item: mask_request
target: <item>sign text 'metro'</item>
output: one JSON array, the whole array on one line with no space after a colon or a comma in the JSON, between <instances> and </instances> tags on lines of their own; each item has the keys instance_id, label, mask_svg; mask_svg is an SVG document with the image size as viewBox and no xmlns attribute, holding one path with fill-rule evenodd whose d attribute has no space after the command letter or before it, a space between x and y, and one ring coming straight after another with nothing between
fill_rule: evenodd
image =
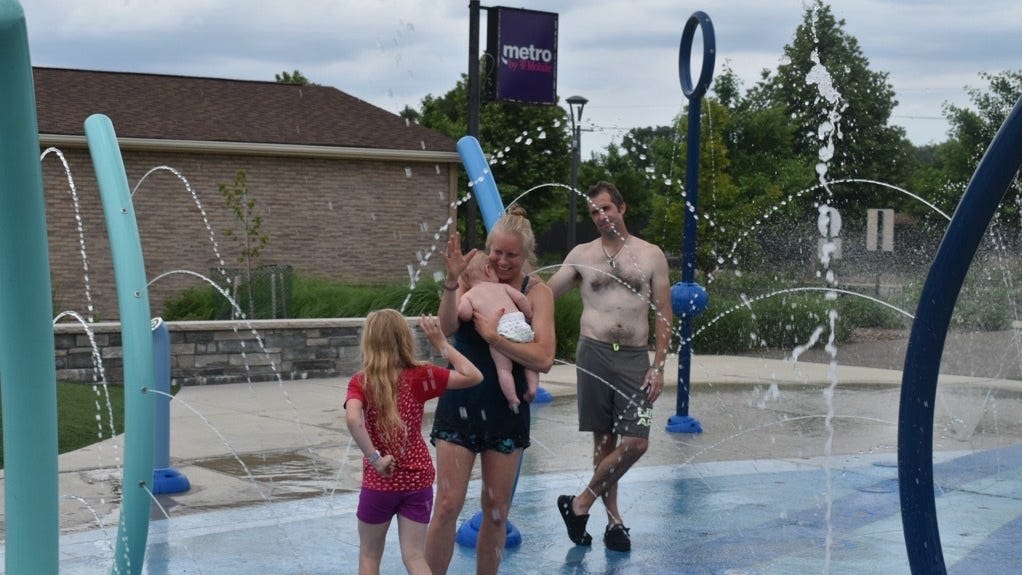
<instances>
[{"instance_id":1,"label":"sign text 'metro'","mask_svg":"<svg viewBox=\"0 0 1022 575\"><path fill-rule=\"evenodd\" d=\"M554 13L499 7L489 8L488 17L487 52L494 61L494 95L497 100L552 104L556 103L557 35L558 15Z\"/></svg>"}]
</instances>

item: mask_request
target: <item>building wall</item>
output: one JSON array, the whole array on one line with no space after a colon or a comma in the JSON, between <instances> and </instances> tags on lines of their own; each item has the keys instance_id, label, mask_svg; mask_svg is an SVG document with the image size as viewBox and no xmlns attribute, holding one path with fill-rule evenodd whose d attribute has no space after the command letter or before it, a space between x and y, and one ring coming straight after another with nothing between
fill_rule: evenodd
<instances>
[{"instance_id":1,"label":"building wall","mask_svg":"<svg viewBox=\"0 0 1022 575\"><path fill-rule=\"evenodd\" d=\"M180 269L208 276L215 267L238 267L242 244L228 233L243 235L245 227L228 208L219 191L219 184L233 185L237 171L246 171L248 188L269 240L260 258L262 264L292 265L296 274L359 284L409 282L409 268L429 278L443 263L433 257L422 267L423 254L439 249L454 211L458 163L262 156L121 150L140 234L153 315L160 315L165 299L204 281L191 274L174 274L152 283L160 275ZM115 282L105 221L90 156L84 147L64 147L42 159L55 313L71 310L98 322L118 319ZM73 196L77 195L80 217L75 212ZM60 156L66 158L72 184Z\"/></svg>"}]
</instances>

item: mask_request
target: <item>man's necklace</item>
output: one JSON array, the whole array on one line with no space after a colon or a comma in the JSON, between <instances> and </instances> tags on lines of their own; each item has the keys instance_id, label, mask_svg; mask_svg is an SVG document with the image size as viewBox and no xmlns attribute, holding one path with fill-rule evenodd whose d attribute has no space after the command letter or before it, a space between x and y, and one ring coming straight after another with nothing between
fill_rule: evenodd
<instances>
[{"instance_id":1,"label":"man's necklace","mask_svg":"<svg viewBox=\"0 0 1022 575\"><path fill-rule=\"evenodd\" d=\"M612 254L608 252L602 241L600 243L602 251L607 259L610 268L616 268L616 262L615 260L625 246L630 236L629 234L624 240L619 248Z\"/></svg>"}]
</instances>

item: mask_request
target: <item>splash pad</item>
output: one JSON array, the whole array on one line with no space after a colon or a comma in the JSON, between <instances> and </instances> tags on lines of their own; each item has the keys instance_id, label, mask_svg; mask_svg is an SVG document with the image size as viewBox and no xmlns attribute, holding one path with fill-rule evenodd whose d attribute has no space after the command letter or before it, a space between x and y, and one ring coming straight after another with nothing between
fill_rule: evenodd
<instances>
[{"instance_id":1,"label":"splash pad","mask_svg":"<svg viewBox=\"0 0 1022 575\"><path fill-rule=\"evenodd\" d=\"M5 559L8 573L33 573L56 572L58 537L56 505L56 453L47 447L56 440L49 436L54 400L45 385L31 386L24 382L52 380L52 335L52 310L47 299L38 296L47 292L45 220L42 216L41 182L37 176L38 137L31 97L31 77L20 9L12 2L0 2L1 56L23 56L24 63L14 66L12 78L3 77L3 86L20 86L0 96L1 133L14 135L9 139L5 137L3 158L5 179L0 184L0 217L5 218L0 230L0 264L5 272L15 270L22 281L5 283L0 298L0 378L4 383L5 453L10 464L5 476L7 532ZM925 532L922 538L906 529L906 537L912 557L912 546L928 548L922 561L929 567L918 567L913 558L913 571L918 572L937 572L943 568L936 528L936 514L927 512L926 500L933 492L913 488L921 476L925 479L925 462L933 459L932 446L927 451L924 444L914 463L905 462L901 489L917 499L903 502L903 520L908 520L904 510L920 513L932 522L919 522ZM996 188L1000 181L1017 171L1018 159L1009 153L990 161L999 166L976 177L970 189ZM716 472L707 467L677 465L646 472L636 471L636 479L641 480L648 474L652 483L662 482L664 476L676 476L688 467L696 483L688 487L696 491L699 483L707 484ZM919 395L918 403L930 406L928 430L925 413L902 402L902 409L922 417L909 430L932 435L932 398L927 398L925 388ZM1009 141L999 146L1018 152L1017 106L1011 117L1011 131L994 142ZM141 555L146 547L145 532L139 546L131 545L132 554L124 567L136 572L142 568ZM151 465L139 474L125 466L126 486L136 477L141 482L151 477ZM717 549L731 552L744 549L740 540L723 541ZM931 285L949 292L952 306L954 296L949 289L953 283L935 276ZM664 506L647 511L636 504L635 510L652 517L663 511ZM669 548L678 544L670 540L650 540L650 544ZM148 341L148 312L147 308L143 324L141 341ZM139 301L142 292L127 290L128 303ZM889 488L884 482L862 485L875 491ZM696 517L696 510L671 507L672 511ZM939 326L931 326L931 331L913 340L939 335ZM538 489L529 477L524 493ZM992 200L992 191L981 202L986 210ZM913 376L914 367L906 363L906 380ZM563 534L553 528L548 537L563 539ZM651 491L650 498L678 496ZM915 375L926 387L929 374ZM932 312L938 316L947 310L923 309L921 313ZM743 528L745 533L763 534L762 530ZM751 552L753 560L766 558L759 552ZM666 562L656 563L666 570L671 565L669 557ZM536 510L542 516L543 505L541 496ZM958 213L969 214L973 209L960 207ZM925 356L938 348L922 347ZM992 159L998 145L992 145L988 154ZM14 48L7 45L10 37L15 37ZM139 361L147 361L151 354L143 354ZM515 504L527 504L524 495ZM158 549L150 548L150 552L159 557ZM791 518L796 522L806 519L800 516ZM912 389L912 385L903 384L903 389ZM967 267L969 261L955 263ZM768 466L760 463L760 473ZM718 498L727 492L720 488ZM120 205L115 211L131 207ZM249 519L254 522L261 520L258 516ZM982 213L970 217L982 219ZM1011 454L1006 451L1001 454L1006 458ZM694 495L686 491L681 497ZM159 567L149 565L152 572ZM12 68L4 65L5 73ZM536 529L541 535L548 532Z\"/></svg>"}]
</instances>

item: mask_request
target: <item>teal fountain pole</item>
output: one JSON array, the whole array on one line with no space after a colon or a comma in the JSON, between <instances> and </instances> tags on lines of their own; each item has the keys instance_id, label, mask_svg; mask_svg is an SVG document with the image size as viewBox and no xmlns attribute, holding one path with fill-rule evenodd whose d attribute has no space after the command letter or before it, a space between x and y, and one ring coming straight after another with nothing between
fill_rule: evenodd
<instances>
[{"instance_id":1,"label":"teal fountain pole","mask_svg":"<svg viewBox=\"0 0 1022 575\"><path fill-rule=\"evenodd\" d=\"M155 401L148 392L154 388L154 363L148 290L138 229L122 158L111 121L105 115L95 114L86 119L85 131L101 195L112 253L118 300L124 361L125 411L124 452L125 459L122 481L122 505L112 574L136 574L141 572L146 550L153 478Z\"/></svg>"},{"instance_id":2,"label":"teal fountain pole","mask_svg":"<svg viewBox=\"0 0 1022 575\"><path fill-rule=\"evenodd\" d=\"M11 574L56 574L59 569L59 500L57 456L56 377L48 246L34 87L23 10L16 0L0 0L0 227L0 388L2 392L5 512L5 572ZM123 339L125 387L125 467L122 481L123 497L113 574L139 574L143 568L148 531L151 499L147 488L153 477L153 400L145 395L153 386L154 374L148 293L137 227L123 165L110 122L105 116L92 116L86 121L85 129L104 205L115 270Z\"/></svg>"},{"instance_id":3,"label":"teal fountain pole","mask_svg":"<svg viewBox=\"0 0 1022 575\"><path fill-rule=\"evenodd\" d=\"M15 0L0 0L0 385L3 421L5 531L5 572L10 575L58 573L59 529L55 359L48 247L34 88L23 9Z\"/></svg>"}]
</instances>

